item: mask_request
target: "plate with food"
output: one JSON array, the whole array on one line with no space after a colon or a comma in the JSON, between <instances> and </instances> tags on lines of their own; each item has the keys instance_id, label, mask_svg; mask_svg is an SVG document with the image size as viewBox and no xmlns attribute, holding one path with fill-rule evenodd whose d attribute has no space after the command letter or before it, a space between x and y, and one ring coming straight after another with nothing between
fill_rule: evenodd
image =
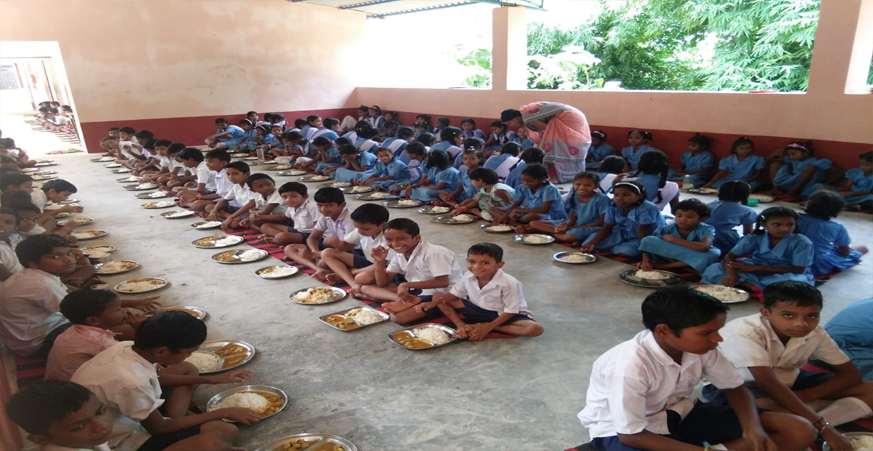
<instances>
[{"instance_id":1,"label":"plate with food","mask_svg":"<svg viewBox=\"0 0 873 451\"><path fill-rule=\"evenodd\" d=\"M57 163L53 161L39 161L33 166L38 167L44 167L57 165Z\"/></svg>"},{"instance_id":2,"label":"plate with food","mask_svg":"<svg viewBox=\"0 0 873 451\"><path fill-rule=\"evenodd\" d=\"M421 206L423 202L417 200L409 199L401 199L397 200L389 201L384 202L384 206L388 208L413 208Z\"/></svg>"},{"instance_id":3,"label":"plate with food","mask_svg":"<svg viewBox=\"0 0 873 451\"><path fill-rule=\"evenodd\" d=\"M597 255L575 251L563 251L555 254L553 257L555 261L562 263L579 265L592 263L597 260Z\"/></svg>"},{"instance_id":4,"label":"plate with food","mask_svg":"<svg viewBox=\"0 0 873 451\"><path fill-rule=\"evenodd\" d=\"M93 254L102 254L111 253L117 249L112 246L89 246L91 247L82 248L81 251L85 256L89 256Z\"/></svg>"},{"instance_id":5,"label":"plate with food","mask_svg":"<svg viewBox=\"0 0 873 451\"><path fill-rule=\"evenodd\" d=\"M693 286L693 289L702 292L711 296L726 304L740 303L748 301L750 298L750 294L743 290L736 288L729 287L722 285L714 284L712 285L701 285Z\"/></svg>"},{"instance_id":6,"label":"plate with food","mask_svg":"<svg viewBox=\"0 0 873 451\"><path fill-rule=\"evenodd\" d=\"M139 177L135 176L129 176L122 178L116 179L117 182L122 183L139 183Z\"/></svg>"},{"instance_id":7,"label":"plate with food","mask_svg":"<svg viewBox=\"0 0 873 451\"><path fill-rule=\"evenodd\" d=\"M285 409L288 403L288 396L281 389L267 385L245 385L226 390L215 395L207 402L206 407L207 412L222 408L237 407L249 408L263 419L270 417Z\"/></svg>"},{"instance_id":8,"label":"plate with food","mask_svg":"<svg viewBox=\"0 0 873 451\"><path fill-rule=\"evenodd\" d=\"M361 185L357 186L354 186L344 189L344 192L350 194L357 194L368 193L374 191L374 188L370 186Z\"/></svg>"},{"instance_id":9,"label":"plate with food","mask_svg":"<svg viewBox=\"0 0 873 451\"><path fill-rule=\"evenodd\" d=\"M164 307L154 311L151 314L162 312L173 311L181 311L190 315L200 320L205 320L208 315L206 311L198 307L190 306L180 306L176 307Z\"/></svg>"},{"instance_id":10,"label":"plate with food","mask_svg":"<svg viewBox=\"0 0 873 451\"><path fill-rule=\"evenodd\" d=\"M342 437L328 434L312 433L300 433L281 438L270 442L254 450L257 451L358 451L358 448L350 441Z\"/></svg>"},{"instance_id":11,"label":"plate with food","mask_svg":"<svg viewBox=\"0 0 873 451\"><path fill-rule=\"evenodd\" d=\"M480 226L480 229L487 233L506 233L513 232L515 228L510 225L504 224L499 225L489 224L484 224Z\"/></svg>"},{"instance_id":12,"label":"plate with food","mask_svg":"<svg viewBox=\"0 0 873 451\"><path fill-rule=\"evenodd\" d=\"M201 230L213 229L221 227L222 221L204 221L202 222L197 222L190 225L191 227L196 229Z\"/></svg>"},{"instance_id":13,"label":"plate with food","mask_svg":"<svg viewBox=\"0 0 873 451\"><path fill-rule=\"evenodd\" d=\"M318 319L322 322L335 329L342 331L349 331L358 329L389 320L389 315L385 313L368 306L363 306L342 311L322 316Z\"/></svg>"},{"instance_id":14,"label":"plate with food","mask_svg":"<svg viewBox=\"0 0 873 451\"><path fill-rule=\"evenodd\" d=\"M249 154L245 152L234 152L236 153L232 153L229 155L233 158L244 158L249 157Z\"/></svg>"},{"instance_id":15,"label":"plate with food","mask_svg":"<svg viewBox=\"0 0 873 451\"><path fill-rule=\"evenodd\" d=\"M348 188L352 186L352 184L348 182L329 182L331 183L326 183L320 186L320 187L324 188L326 187L341 188Z\"/></svg>"},{"instance_id":16,"label":"plate with food","mask_svg":"<svg viewBox=\"0 0 873 451\"><path fill-rule=\"evenodd\" d=\"M169 283L166 279L158 278L139 278L137 279L132 279L121 282L113 287L116 292L128 294L135 294L149 292L158 290L167 286Z\"/></svg>"},{"instance_id":17,"label":"plate with food","mask_svg":"<svg viewBox=\"0 0 873 451\"><path fill-rule=\"evenodd\" d=\"M107 157L103 157L89 160L92 162L99 162L106 163L110 162L115 161L116 158L111 156L105 156Z\"/></svg>"},{"instance_id":18,"label":"plate with food","mask_svg":"<svg viewBox=\"0 0 873 451\"><path fill-rule=\"evenodd\" d=\"M40 170L36 168L23 168L22 167L21 172L28 173L32 173L39 172Z\"/></svg>"},{"instance_id":19,"label":"plate with food","mask_svg":"<svg viewBox=\"0 0 873 451\"><path fill-rule=\"evenodd\" d=\"M202 343L198 350L185 360L196 366L201 374L211 374L233 369L243 365L252 360L256 353L255 347L248 343L240 341L210 341Z\"/></svg>"},{"instance_id":20,"label":"plate with food","mask_svg":"<svg viewBox=\"0 0 873 451\"><path fill-rule=\"evenodd\" d=\"M287 265L276 265L257 269L254 274L263 279L280 279L292 276L298 273L299 269L295 267Z\"/></svg>"},{"instance_id":21,"label":"plate with food","mask_svg":"<svg viewBox=\"0 0 873 451\"><path fill-rule=\"evenodd\" d=\"M750 200L757 200L759 204L760 203L771 203L775 201L775 199L773 196L761 194L752 194L747 198Z\"/></svg>"},{"instance_id":22,"label":"plate with food","mask_svg":"<svg viewBox=\"0 0 873 451\"><path fill-rule=\"evenodd\" d=\"M175 201L171 200L165 200L167 201L148 202L141 205L142 208L149 209L158 209L167 208L175 206Z\"/></svg>"},{"instance_id":23,"label":"plate with food","mask_svg":"<svg viewBox=\"0 0 873 451\"><path fill-rule=\"evenodd\" d=\"M848 432L843 434L852 446L853 451L873 451L873 432ZM832 451L833 449L826 441L822 446L822 451Z\"/></svg>"},{"instance_id":24,"label":"plate with food","mask_svg":"<svg viewBox=\"0 0 873 451\"><path fill-rule=\"evenodd\" d=\"M247 157L243 157L242 160L247 161L257 161L260 159L256 156L245 156Z\"/></svg>"},{"instance_id":25,"label":"plate with food","mask_svg":"<svg viewBox=\"0 0 873 451\"><path fill-rule=\"evenodd\" d=\"M681 285L686 281L679 275L666 271L658 270L648 271L644 271L640 269L633 269L625 271L620 274L620 279L624 282L635 286L647 288L661 288Z\"/></svg>"},{"instance_id":26,"label":"plate with food","mask_svg":"<svg viewBox=\"0 0 873 451\"><path fill-rule=\"evenodd\" d=\"M477 216L470 214L460 214L456 215L448 214L444 214L433 217L433 222L440 224L451 225L456 225L473 223L479 219Z\"/></svg>"},{"instance_id":27,"label":"plate with food","mask_svg":"<svg viewBox=\"0 0 873 451\"><path fill-rule=\"evenodd\" d=\"M319 182L323 181L330 180L330 177L322 175L317 174L314 174L310 175L304 176L299 179L299 181L304 182Z\"/></svg>"},{"instance_id":28,"label":"plate with food","mask_svg":"<svg viewBox=\"0 0 873 451\"><path fill-rule=\"evenodd\" d=\"M110 289L110 285L106 283L99 283L90 286L89 289L94 290L101 290L105 291Z\"/></svg>"},{"instance_id":29,"label":"plate with food","mask_svg":"<svg viewBox=\"0 0 873 451\"><path fill-rule=\"evenodd\" d=\"M111 261L94 265L96 274L101 275L110 275L126 273L139 267L138 262L132 261L121 260L119 261Z\"/></svg>"},{"instance_id":30,"label":"plate with food","mask_svg":"<svg viewBox=\"0 0 873 451\"><path fill-rule=\"evenodd\" d=\"M339 301L345 298L347 294L346 291L335 287L312 287L298 290L290 294L290 299L296 303L306 305L320 305L327 304Z\"/></svg>"},{"instance_id":31,"label":"plate with food","mask_svg":"<svg viewBox=\"0 0 873 451\"><path fill-rule=\"evenodd\" d=\"M235 250L222 252L214 255L210 258L215 261L222 264L241 264L253 262L263 259L270 255L267 251L259 249L251 249L249 250Z\"/></svg>"},{"instance_id":32,"label":"plate with food","mask_svg":"<svg viewBox=\"0 0 873 451\"><path fill-rule=\"evenodd\" d=\"M277 165L278 163L278 162L274 160L269 160L271 161L265 161L261 163L264 165ZM269 168L264 168L267 169Z\"/></svg>"},{"instance_id":33,"label":"plate with food","mask_svg":"<svg viewBox=\"0 0 873 451\"><path fill-rule=\"evenodd\" d=\"M523 244L530 245L543 245L552 243L556 240L552 235L538 234L519 234L514 236L513 241Z\"/></svg>"},{"instance_id":34,"label":"plate with food","mask_svg":"<svg viewBox=\"0 0 873 451\"><path fill-rule=\"evenodd\" d=\"M305 175L307 172L303 170L293 169L290 170L277 172L277 175L284 176L298 176Z\"/></svg>"},{"instance_id":35,"label":"plate with food","mask_svg":"<svg viewBox=\"0 0 873 451\"><path fill-rule=\"evenodd\" d=\"M93 218L81 217L80 218L66 219L58 221L58 225L63 226L69 223L69 222L73 222L77 226L89 225L89 224L93 223Z\"/></svg>"},{"instance_id":36,"label":"plate with food","mask_svg":"<svg viewBox=\"0 0 873 451\"><path fill-rule=\"evenodd\" d=\"M104 165L105 168L109 168L111 169L123 167L122 166L120 163L110 163Z\"/></svg>"},{"instance_id":37,"label":"plate with food","mask_svg":"<svg viewBox=\"0 0 873 451\"><path fill-rule=\"evenodd\" d=\"M87 230L74 232L71 235L75 237L77 240L82 241L96 239L106 236L108 232L104 230Z\"/></svg>"},{"instance_id":38,"label":"plate with food","mask_svg":"<svg viewBox=\"0 0 873 451\"><path fill-rule=\"evenodd\" d=\"M691 188L687 190L687 191L691 193L708 195L712 194L716 194L718 193L718 189L711 188L707 187L706 188L700 187L702 188Z\"/></svg>"},{"instance_id":39,"label":"plate with food","mask_svg":"<svg viewBox=\"0 0 873 451\"><path fill-rule=\"evenodd\" d=\"M151 182L147 182L140 184L124 185L123 188L130 191L142 191L154 189L158 188L158 184Z\"/></svg>"},{"instance_id":40,"label":"plate with food","mask_svg":"<svg viewBox=\"0 0 873 451\"><path fill-rule=\"evenodd\" d=\"M202 249L214 249L228 247L241 243L245 240L242 236L230 235L215 235L196 239L191 243L194 247Z\"/></svg>"},{"instance_id":41,"label":"plate with food","mask_svg":"<svg viewBox=\"0 0 873 451\"><path fill-rule=\"evenodd\" d=\"M424 323L402 329L389 334L389 339L395 344L406 349L415 351L436 348L449 344L458 340L457 332L451 328L440 324L430 323Z\"/></svg>"},{"instance_id":42,"label":"plate with food","mask_svg":"<svg viewBox=\"0 0 873 451\"><path fill-rule=\"evenodd\" d=\"M177 219L184 218L196 215L195 211L187 210L177 210L163 213L159 215L166 219Z\"/></svg>"},{"instance_id":43,"label":"plate with food","mask_svg":"<svg viewBox=\"0 0 873 451\"><path fill-rule=\"evenodd\" d=\"M276 162L272 162L273 163L272 166L265 168L266 170L277 171L282 171L289 170L293 167L292 166L288 164L276 164ZM263 164L267 164L271 163L271 162L267 162Z\"/></svg>"},{"instance_id":44,"label":"plate with food","mask_svg":"<svg viewBox=\"0 0 873 451\"><path fill-rule=\"evenodd\" d=\"M33 181L43 181L52 180L57 178L57 176L53 175L36 175L31 177Z\"/></svg>"},{"instance_id":45,"label":"plate with food","mask_svg":"<svg viewBox=\"0 0 873 451\"><path fill-rule=\"evenodd\" d=\"M383 200L389 198L396 198L399 196L384 192L377 192L373 191L365 194L361 194L356 196L356 200L367 201L374 201Z\"/></svg>"},{"instance_id":46,"label":"plate with food","mask_svg":"<svg viewBox=\"0 0 873 451\"><path fill-rule=\"evenodd\" d=\"M141 193L134 195L140 199L151 199L164 198L169 197L169 193L164 191L156 191L151 193Z\"/></svg>"},{"instance_id":47,"label":"plate with food","mask_svg":"<svg viewBox=\"0 0 873 451\"><path fill-rule=\"evenodd\" d=\"M118 168L120 169L116 169L109 171L112 173L118 174L129 173L131 172L131 169L127 168Z\"/></svg>"},{"instance_id":48,"label":"plate with food","mask_svg":"<svg viewBox=\"0 0 873 451\"><path fill-rule=\"evenodd\" d=\"M418 212L422 214L433 215L440 215L450 213L452 209L450 207L442 206L425 205L418 209Z\"/></svg>"}]
</instances>

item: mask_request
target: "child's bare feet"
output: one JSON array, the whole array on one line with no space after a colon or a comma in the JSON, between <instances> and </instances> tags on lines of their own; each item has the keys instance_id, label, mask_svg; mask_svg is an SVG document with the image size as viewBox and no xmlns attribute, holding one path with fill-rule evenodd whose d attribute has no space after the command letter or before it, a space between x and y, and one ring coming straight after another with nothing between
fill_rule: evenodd
<instances>
[{"instance_id":1,"label":"child's bare feet","mask_svg":"<svg viewBox=\"0 0 873 451\"><path fill-rule=\"evenodd\" d=\"M515 227L514 231L517 233L522 234L528 233L532 230L529 226L525 225L519 225Z\"/></svg>"},{"instance_id":2,"label":"child's bare feet","mask_svg":"<svg viewBox=\"0 0 873 451\"><path fill-rule=\"evenodd\" d=\"M467 325L463 323L459 325L455 325L457 326L456 332L459 339L467 339L469 336L467 329L468 325Z\"/></svg>"},{"instance_id":3,"label":"child's bare feet","mask_svg":"<svg viewBox=\"0 0 873 451\"><path fill-rule=\"evenodd\" d=\"M321 282L328 283L328 277L333 274L330 270L324 269L320 269L313 274L312 277Z\"/></svg>"}]
</instances>

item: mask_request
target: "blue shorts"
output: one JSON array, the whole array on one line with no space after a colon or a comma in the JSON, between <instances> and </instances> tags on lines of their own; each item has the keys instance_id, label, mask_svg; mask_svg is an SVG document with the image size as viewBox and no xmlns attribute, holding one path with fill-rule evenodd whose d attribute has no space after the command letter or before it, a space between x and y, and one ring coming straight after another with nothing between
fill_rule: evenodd
<instances>
[{"instance_id":1,"label":"blue shorts","mask_svg":"<svg viewBox=\"0 0 873 451\"><path fill-rule=\"evenodd\" d=\"M291 226L288 226L287 232L290 233L294 233L299 234L302 236L303 242L304 244L306 242L311 234L311 232L306 232L298 231Z\"/></svg>"},{"instance_id":2,"label":"blue shorts","mask_svg":"<svg viewBox=\"0 0 873 451\"><path fill-rule=\"evenodd\" d=\"M362 250L356 249L352 252L353 260L353 269L360 269L368 267L372 265L373 263L366 259Z\"/></svg>"},{"instance_id":3,"label":"blue shorts","mask_svg":"<svg viewBox=\"0 0 873 451\"><path fill-rule=\"evenodd\" d=\"M816 373L801 370L793 385L790 387L792 391L798 391L814 387L822 384L835 377L835 373ZM703 387L702 394L708 401L715 405L728 405L727 400L723 392L711 384L708 384ZM756 399L765 398L769 398L769 396L756 386L746 386Z\"/></svg>"},{"instance_id":4,"label":"blue shorts","mask_svg":"<svg viewBox=\"0 0 873 451\"><path fill-rule=\"evenodd\" d=\"M488 323L497 319L501 315L498 312L485 309L475 304L467 299L461 299L465 306L460 309L456 309L456 312L463 315L465 323L471 324L482 323ZM533 321L533 318L523 314L516 314L503 324L508 324L519 321Z\"/></svg>"},{"instance_id":5,"label":"blue shorts","mask_svg":"<svg viewBox=\"0 0 873 451\"><path fill-rule=\"evenodd\" d=\"M237 212L241 207L235 207L228 204L226 204L223 208L222 210L227 213L232 214Z\"/></svg>"}]
</instances>

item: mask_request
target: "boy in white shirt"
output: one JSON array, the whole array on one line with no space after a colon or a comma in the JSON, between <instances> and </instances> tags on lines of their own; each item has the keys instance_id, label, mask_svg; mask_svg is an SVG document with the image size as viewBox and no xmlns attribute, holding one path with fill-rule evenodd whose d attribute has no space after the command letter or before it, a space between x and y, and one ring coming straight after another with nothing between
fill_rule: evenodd
<instances>
[{"instance_id":1,"label":"boy in white shirt","mask_svg":"<svg viewBox=\"0 0 873 451\"><path fill-rule=\"evenodd\" d=\"M324 276L327 282L333 284L342 280L349 284L350 288L347 292L354 297L360 297L362 285L375 284L375 270L372 250L378 247L386 247L384 232L385 226L389 219L389 212L384 206L371 203L367 203L360 206L350 214L355 230L347 234L336 248L325 249L322 253L323 262L332 272Z\"/></svg>"},{"instance_id":2,"label":"boy in white shirt","mask_svg":"<svg viewBox=\"0 0 873 451\"><path fill-rule=\"evenodd\" d=\"M637 450L670 451L710 449L800 450L810 445L815 438L815 431L807 421L790 414L766 412L759 416L752 395L743 385L743 379L731 365L716 349L721 337L718 331L725 323L728 307L717 300L699 291L687 287L659 290L647 296L642 305L643 323L647 329L629 340L614 347L599 357L593 365L585 407L577 416L584 427L588 428L594 449L628 451ZM730 406L722 406L700 403L691 396L696 385L705 378L723 390Z\"/></svg>"},{"instance_id":3,"label":"boy in white shirt","mask_svg":"<svg viewBox=\"0 0 873 451\"><path fill-rule=\"evenodd\" d=\"M15 252L15 244L10 240L10 236L15 232L19 219L14 210L6 207L0 207L0 281L5 281L15 273L24 269L20 263Z\"/></svg>"},{"instance_id":4,"label":"boy in white shirt","mask_svg":"<svg viewBox=\"0 0 873 451\"><path fill-rule=\"evenodd\" d=\"M202 158L201 162L196 165L196 180L197 186L193 188L182 190L179 194L179 206L191 207L200 200L202 206L206 206L202 201L210 201L218 198L219 173L223 173L224 168L231 160L229 153L223 150L215 150L211 151L204 156L198 149L189 148L180 153L180 158L186 166L192 163L192 158L195 162L198 158L188 150L195 151ZM189 160L184 159L189 155L191 156ZM227 191L225 186L225 195Z\"/></svg>"},{"instance_id":5,"label":"boy in white shirt","mask_svg":"<svg viewBox=\"0 0 873 451\"><path fill-rule=\"evenodd\" d=\"M740 373L756 398L758 406L765 409L793 413L813 423L822 438L834 449L851 449L851 444L833 427L861 418L871 416L873 401L873 381L863 381L859 371L819 323L823 301L821 293L815 287L803 282L785 281L769 285L763 290L764 305L757 314L736 319L727 324L722 331L724 341L718 348ZM834 373L814 373L801 370L811 358L822 361L832 367ZM720 392L706 385L703 395L716 404L722 404L724 400Z\"/></svg>"},{"instance_id":6,"label":"boy in white shirt","mask_svg":"<svg viewBox=\"0 0 873 451\"><path fill-rule=\"evenodd\" d=\"M253 193L253 198L255 202L255 206L250 215L241 221L241 227L249 227L259 231L261 225L268 222L284 221L286 208L282 198L276 187L274 179L266 174L257 173L252 175L247 179L247 183Z\"/></svg>"},{"instance_id":7,"label":"boy in white shirt","mask_svg":"<svg viewBox=\"0 0 873 451\"><path fill-rule=\"evenodd\" d=\"M297 263L317 271L312 277L323 282L327 273L323 271L326 267L322 259L322 251L329 247L336 247L340 245L343 237L355 229L345 202L344 193L338 188L326 187L320 189L315 193L314 198L320 216L313 228L312 232L307 238L304 244L292 244L285 247L284 251L289 258Z\"/></svg>"},{"instance_id":8,"label":"boy in white shirt","mask_svg":"<svg viewBox=\"0 0 873 451\"><path fill-rule=\"evenodd\" d=\"M167 174L174 166L171 162L168 156L168 149L173 144L171 140L161 139L154 142L155 154L152 158L151 164L142 167L141 169L132 171L135 175L140 175L143 182L153 181Z\"/></svg>"},{"instance_id":9,"label":"boy in white shirt","mask_svg":"<svg viewBox=\"0 0 873 451\"><path fill-rule=\"evenodd\" d=\"M252 196L254 195L246 182L249 176L249 166L244 162L233 162L226 165L224 170L231 184L230 189L216 204L206 206L207 216L207 221L223 221L222 229L235 229L240 227L240 220L247 216L249 210L255 206Z\"/></svg>"},{"instance_id":10,"label":"boy in white shirt","mask_svg":"<svg viewBox=\"0 0 873 451\"><path fill-rule=\"evenodd\" d=\"M273 221L271 222L262 222L260 227L263 235L259 238L266 242L278 244L283 246L304 243L312 232L315 225L321 216L315 202L309 199L308 188L304 184L297 182L287 182L277 190L284 204L287 208L284 215L260 215L261 221Z\"/></svg>"},{"instance_id":11,"label":"boy in white shirt","mask_svg":"<svg viewBox=\"0 0 873 451\"><path fill-rule=\"evenodd\" d=\"M469 247L467 255L467 273L447 292L434 293L432 302L418 304L415 311L424 312L436 307L455 324L459 338L468 338L475 341L484 339L486 335L494 331L512 335L533 337L543 334L543 327L534 321L523 294L522 285L518 280L502 271L504 264L502 247L491 243L480 243Z\"/></svg>"},{"instance_id":12,"label":"boy in white shirt","mask_svg":"<svg viewBox=\"0 0 873 451\"><path fill-rule=\"evenodd\" d=\"M374 262L375 284L364 285L360 291L369 298L386 302L381 305L391 316L392 321L402 324L410 323L427 317L439 311L425 312L418 311L412 307L423 302L430 302L432 295L454 285L461 278L461 269L452 251L444 247L422 241L418 224L408 218L395 218L386 224L384 234L387 247L376 247L371 252ZM389 248L397 253L386 265L389 254Z\"/></svg>"},{"instance_id":13,"label":"boy in white shirt","mask_svg":"<svg viewBox=\"0 0 873 451\"><path fill-rule=\"evenodd\" d=\"M166 173L162 174L156 179L158 183L162 185L161 189L167 190L184 184L195 178L188 174L187 170L177 158L180 153L187 147L181 143L174 143L167 147L167 158L161 161L162 169L166 169Z\"/></svg>"}]
</instances>

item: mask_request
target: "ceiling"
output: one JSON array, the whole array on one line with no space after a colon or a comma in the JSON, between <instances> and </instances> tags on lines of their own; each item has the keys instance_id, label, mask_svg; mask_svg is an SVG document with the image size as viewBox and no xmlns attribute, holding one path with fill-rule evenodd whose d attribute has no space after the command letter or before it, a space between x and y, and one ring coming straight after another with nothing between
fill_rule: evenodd
<instances>
[{"instance_id":1,"label":"ceiling","mask_svg":"<svg viewBox=\"0 0 873 451\"><path fill-rule=\"evenodd\" d=\"M390 16L413 13L480 3L502 6L518 6L542 10L544 0L514 0L510 1L496 0L289 0L293 2L302 2L338 8L338 9L358 11L366 14L368 18L382 18Z\"/></svg>"}]
</instances>

